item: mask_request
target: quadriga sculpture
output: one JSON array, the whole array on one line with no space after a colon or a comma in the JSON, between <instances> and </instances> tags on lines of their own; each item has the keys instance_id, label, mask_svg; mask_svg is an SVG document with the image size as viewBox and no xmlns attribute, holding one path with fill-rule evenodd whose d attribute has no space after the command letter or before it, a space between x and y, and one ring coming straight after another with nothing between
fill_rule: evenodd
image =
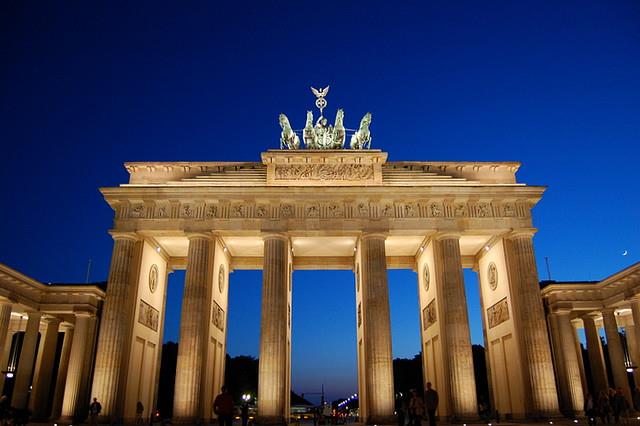
<instances>
[{"instance_id":1,"label":"quadriga sculpture","mask_svg":"<svg viewBox=\"0 0 640 426\"><path fill-rule=\"evenodd\" d=\"M369 127L371 123L371 113L367 112L360 122L360 127L351 138L350 145L350 149L369 149L371 140L371 136L370 132Z\"/></svg>"},{"instance_id":2,"label":"quadriga sculpture","mask_svg":"<svg viewBox=\"0 0 640 426\"><path fill-rule=\"evenodd\" d=\"M280 148L286 147L289 149L298 149L300 144L299 137L294 132L286 115L282 113L279 116L279 123L282 129L280 143Z\"/></svg>"}]
</instances>

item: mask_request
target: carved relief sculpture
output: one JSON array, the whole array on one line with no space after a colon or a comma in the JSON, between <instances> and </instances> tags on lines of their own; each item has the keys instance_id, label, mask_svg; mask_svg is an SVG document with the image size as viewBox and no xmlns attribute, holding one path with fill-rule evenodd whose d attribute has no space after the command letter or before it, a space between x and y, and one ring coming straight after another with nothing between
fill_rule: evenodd
<instances>
[{"instance_id":1,"label":"carved relief sculpture","mask_svg":"<svg viewBox=\"0 0 640 426\"><path fill-rule=\"evenodd\" d=\"M443 216L443 213L442 208L439 204L435 203L431 203L430 206L430 215L433 217L439 217Z\"/></svg>"},{"instance_id":2,"label":"carved relief sculpture","mask_svg":"<svg viewBox=\"0 0 640 426\"><path fill-rule=\"evenodd\" d=\"M205 215L205 217L211 219L211 218L215 218L217 215L217 206L215 205L210 205L209 207L208 205Z\"/></svg>"},{"instance_id":3,"label":"carved relief sculpture","mask_svg":"<svg viewBox=\"0 0 640 426\"><path fill-rule=\"evenodd\" d=\"M507 298L505 297L498 302L487 309L487 317L489 328L492 328L508 320L509 318L509 311L508 307Z\"/></svg>"},{"instance_id":4,"label":"carved relief sculpture","mask_svg":"<svg viewBox=\"0 0 640 426\"><path fill-rule=\"evenodd\" d=\"M494 262L492 262L488 265L487 274L487 280L491 289L494 290L497 288L498 282L498 275L497 268Z\"/></svg>"},{"instance_id":5,"label":"carved relief sculpture","mask_svg":"<svg viewBox=\"0 0 640 426\"><path fill-rule=\"evenodd\" d=\"M216 328L217 328L221 331L224 331L224 310L219 306L217 302L213 301L212 318L212 322Z\"/></svg>"},{"instance_id":6,"label":"carved relief sculpture","mask_svg":"<svg viewBox=\"0 0 640 426\"><path fill-rule=\"evenodd\" d=\"M290 204L282 204L280 208L280 213L281 217L286 218L290 218L294 216L295 214L294 206Z\"/></svg>"},{"instance_id":7,"label":"carved relief sculpture","mask_svg":"<svg viewBox=\"0 0 640 426\"><path fill-rule=\"evenodd\" d=\"M425 291L427 291L429 290L430 282L430 273L427 262L425 263L423 271L423 276Z\"/></svg>"},{"instance_id":8,"label":"carved relief sculpture","mask_svg":"<svg viewBox=\"0 0 640 426\"><path fill-rule=\"evenodd\" d=\"M266 217L267 217L267 207L263 205L257 205L255 211L255 216L259 218Z\"/></svg>"},{"instance_id":9,"label":"carved relief sculpture","mask_svg":"<svg viewBox=\"0 0 640 426\"><path fill-rule=\"evenodd\" d=\"M157 332L158 328L159 320L159 311L154 308L150 305L142 300L140 300L139 311L138 322L156 332Z\"/></svg>"},{"instance_id":10,"label":"carved relief sculpture","mask_svg":"<svg viewBox=\"0 0 640 426\"><path fill-rule=\"evenodd\" d=\"M425 330L432 325L437 321L437 315L436 311L435 298L423 309L423 326L424 330Z\"/></svg>"},{"instance_id":11,"label":"carved relief sculpture","mask_svg":"<svg viewBox=\"0 0 640 426\"><path fill-rule=\"evenodd\" d=\"M159 276L158 268L156 264L153 264L150 269L148 281L150 292L153 293L156 291L158 283L158 274Z\"/></svg>"},{"instance_id":12,"label":"carved relief sculpture","mask_svg":"<svg viewBox=\"0 0 640 426\"><path fill-rule=\"evenodd\" d=\"M381 212L381 216L384 217L394 217L394 206L391 204L386 204L382 207Z\"/></svg>"},{"instance_id":13,"label":"carved relief sculpture","mask_svg":"<svg viewBox=\"0 0 640 426\"><path fill-rule=\"evenodd\" d=\"M218 278L218 283L219 293L223 293L225 286L225 270L224 265L220 265L219 269Z\"/></svg>"},{"instance_id":14,"label":"carved relief sculpture","mask_svg":"<svg viewBox=\"0 0 640 426\"><path fill-rule=\"evenodd\" d=\"M362 180L369 180L373 179L374 175L373 167L369 165L357 164L311 164L305 165L300 164L296 165L278 165L275 169L275 179L278 180L347 180L353 181Z\"/></svg>"},{"instance_id":15,"label":"carved relief sculpture","mask_svg":"<svg viewBox=\"0 0 640 426\"><path fill-rule=\"evenodd\" d=\"M145 213L145 209L144 205L138 205L131 210L130 217L135 218L140 218L144 217Z\"/></svg>"}]
</instances>

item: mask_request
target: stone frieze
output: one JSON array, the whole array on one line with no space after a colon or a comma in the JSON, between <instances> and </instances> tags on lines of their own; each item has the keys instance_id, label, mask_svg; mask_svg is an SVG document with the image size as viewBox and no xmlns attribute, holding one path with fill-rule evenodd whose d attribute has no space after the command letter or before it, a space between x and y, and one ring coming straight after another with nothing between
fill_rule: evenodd
<instances>
[{"instance_id":1,"label":"stone frieze","mask_svg":"<svg viewBox=\"0 0 640 426\"><path fill-rule=\"evenodd\" d=\"M399 201L372 201L363 199L353 201L299 202L287 201L270 203L232 202L222 200L214 202L173 202L161 201L154 203L122 203L117 210L117 219L173 219L196 220L229 219L334 219L338 218L353 219L417 219L432 218L451 219L526 218L530 217L530 205L526 202L483 202L447 200Z\"/></svg>"},{"instance_id":2,"label":"stone frieze","mask_svg":"<svg viewBox=\"0 0 640 426\"><path fill-rule=\"evenodd\" d=\"M277 165L275 169L275 180L290 180L303 181L307 180L332 181L337 181L341 180L348 181L361 181L372 180L374 177L374 170L372 165L354 164L296 164L292 165Z\"/></svg>"}]
</instances>

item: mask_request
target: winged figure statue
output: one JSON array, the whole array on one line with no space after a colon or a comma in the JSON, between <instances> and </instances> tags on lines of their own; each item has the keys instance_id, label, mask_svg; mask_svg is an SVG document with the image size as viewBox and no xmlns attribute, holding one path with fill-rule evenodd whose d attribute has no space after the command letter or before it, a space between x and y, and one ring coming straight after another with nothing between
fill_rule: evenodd
<instances>
[{"instance_id":1,"label":"winged figure statue","mask_svg":"<svg viewBox=\"0 0 640 426\"><path fill-rule=\"evenodd\" d=\"M323 89L322 88L318 89L313 88L315 87L310 87L310 88L314 95L318 98L322 98L326 97L329 91L329 86L328 86Z\"/></svg>"}]
</instances>

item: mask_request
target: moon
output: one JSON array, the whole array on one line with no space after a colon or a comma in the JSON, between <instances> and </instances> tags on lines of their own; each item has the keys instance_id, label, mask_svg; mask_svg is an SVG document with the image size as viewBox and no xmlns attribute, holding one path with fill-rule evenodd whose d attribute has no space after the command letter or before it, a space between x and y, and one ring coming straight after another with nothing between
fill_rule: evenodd
<instances>
[{"instance_id":1,"label":"moon","mask_svg":"<svg viewBox=\"0 0 640 426\"><path fill-rule=\"evenodd\" d=\"M625 249L622 253L623 256L627 256L628 255L628 251L626 250Z\"/></svg>"}]
</instances>

